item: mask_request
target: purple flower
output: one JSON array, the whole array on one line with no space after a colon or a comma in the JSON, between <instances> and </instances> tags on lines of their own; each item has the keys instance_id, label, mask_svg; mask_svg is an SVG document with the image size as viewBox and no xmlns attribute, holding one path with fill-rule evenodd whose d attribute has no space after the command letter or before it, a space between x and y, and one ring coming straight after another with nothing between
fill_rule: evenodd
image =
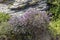
<instances>
[{"instance_id":1,"label":"purple flower","mask_svg":"<svg viewBox=\"0 0 60 40\"><path fill-rule=\"evenodd\" d=\"M13 31L17 35L22 33L24 35L24 34L27 35L27 33L31 34L31 36L34 36L35 35L37 37L41 35L40 33L44 34L45 33L49 23L49 17L47 16L47 13L45 11L40 11L35 9L28 9L29 10L24 13L23 15L18 17L17 16L13 16L13 17L12 16L9 22L11 25L13 25L14 28ZM26 33L26 32L28 32ZM34 33L34 34L33 34ZM38 40L38 39L37 40Z\"/></svg>"}]
</instances>

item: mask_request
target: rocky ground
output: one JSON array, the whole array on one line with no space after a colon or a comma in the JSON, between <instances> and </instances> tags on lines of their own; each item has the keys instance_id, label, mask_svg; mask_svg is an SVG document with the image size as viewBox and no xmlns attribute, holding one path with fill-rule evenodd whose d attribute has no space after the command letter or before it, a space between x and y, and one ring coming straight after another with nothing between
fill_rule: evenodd
<instances>
[{"instance_id":1,"label":"rocky ground","mask_svg":"<svg viewBox=\"0 0 60 40\"><path fill-rule=\"evenodd\" d=\"M48 10L48 7L46 2L48 1L44 0L8 0L7 2L7 0L4 2L2 1L4 0L0 1L0 12L3 12L8 13L12 15L17 14L15 15L20 15L24 13L26 11L31 8L34 8L38 10L44 11Z\"/></svg>"}]
</instances>

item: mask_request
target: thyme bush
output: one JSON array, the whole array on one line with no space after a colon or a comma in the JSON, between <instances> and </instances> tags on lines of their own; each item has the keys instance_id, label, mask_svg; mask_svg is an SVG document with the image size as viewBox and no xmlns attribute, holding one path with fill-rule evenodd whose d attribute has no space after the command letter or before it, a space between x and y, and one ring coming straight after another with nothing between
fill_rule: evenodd
<instances>
[{"instance_id":1,"label":"thyme bush","mask_svg":"<svg viewBox=\"0 0 60 40\"><path fill-rule=\"evenodd\" d=\"M46 13L45 11L39 11L35 9L29 9L29 10L25 12L22 16L17 16L19 17L14 16L10 19L9 23L14 27L13 31L16 36L15 35L16 40L48 40L46 39L50 40L50 35L49 37L48 28L47 30L49 23L49 18ZM46 34L46 38L45 36ZM41 37L43 36L43 38ZM44 34L45 35L43 35L43 34Z\"/></svg>"}]
</instances>

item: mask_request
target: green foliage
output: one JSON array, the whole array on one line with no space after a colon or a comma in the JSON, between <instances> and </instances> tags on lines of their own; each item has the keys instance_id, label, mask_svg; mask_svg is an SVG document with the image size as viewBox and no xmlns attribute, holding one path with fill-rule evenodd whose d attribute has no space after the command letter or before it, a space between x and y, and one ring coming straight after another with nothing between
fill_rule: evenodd
<instances>
[{"instance_id":1,"label":"green foliage","mask_svg":"<svg viewBox=\"0 0 60 40\"><path fill-rule=\"evenodd\" d=\"M10 17L11 16L5 13L0 12L0 38L3 36L3 38L7 35L10 34L10 33L13 28L8 22L8 21ZM0 39L0 40L3 40L3 39ZM4 36L3 35L4 35Z\"/></svg>"},{"instance_id":2,"label":"green foliage","mask_svg":"<svg viewBox=\"0 0 60 40\"><path fill-rule=\"evenodd\" d=\"M50 27L49 28L51 32L54 36L59 35L60 35L60 20L56 20L58 21L51 21L50 23Z\"/></svg>"},{"instance_id":3,"label":"green foliage","mask_svg":"<svg viewBox=\"0 0 60 40\"><path fill-rule=\"evenodd\" d=\"M52 12L53 16L52 15L52 19L50 23L50 27L49 28L51 32L54 36L59 35L60 35L60 0L48 0L48 3L52 4L51 9L50 7L50 12Z\"/></svg>"},{"instance_id":4,"label":"green foliage","mask_svg":"<svg viewBox=\"0 0 60 40\"><path fill-rule=\"evenodd\" d=\"M11 16L5 13L0 12L0 22L4 22L9 20L10 17Z\"/></svg>"},{"instance_id":5,"label":"green foliage","mask_svg":"<svg viewBox=\"0 0 60 40\"><path fill-rule=\"evenodd\" d=\"M10 17L11 16L5 13L0 12L0 34L3 34L7 32L8 30L6 29L10 26L9 23L6 22L8 21Z\"/></svg>"},{"instance_id":6,"label":"green foliage","mask_svg":"<svg viewBox=\"0 0 60 40\"><path fill-rule=\"evenodd\" d=\"M0 24L0 40L4 40L2 39L6 40L10 39L11 40L15 40L15 38L13 37L15 37L13 33L12 34L13 26L11 25L7 22L3 22L1 23ZM7 36L8 36L8 37L7 38Z\"/></svg>"},{"instance_id":7,"label":"green foliage","mask_svg":"<svg viewBox=\"0 0 60 40\"><path fill-rule=\"evenodd\" d=\"M54 15L53 16L53 20L57 20L55 19L59 18L60 14L60 0L48 0L48 3L52 4L51 8L50 9L50 13L51 11Z\"/></svg>"},{"instance_id":8,"label":"green foliage","mask_svg":"<svg viewBox=\"0 0 60 40\"><path fill-rule=\"evenodd\" d=\"M8 22L4 22L0 23L0 35L9 33L13 28Z\"/></svg>"}]
</instances>

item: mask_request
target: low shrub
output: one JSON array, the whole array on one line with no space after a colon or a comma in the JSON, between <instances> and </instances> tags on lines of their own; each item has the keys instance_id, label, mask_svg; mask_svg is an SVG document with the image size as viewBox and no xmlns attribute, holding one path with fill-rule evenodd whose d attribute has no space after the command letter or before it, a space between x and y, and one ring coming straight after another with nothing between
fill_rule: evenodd
<instances>
[{"instance_id":1,"label":"low shrub","mask_svg":"<svg viewBox=\"0 0 60 40\"><path fill-rule=\"evenodd\" d=\"M13 26L11 25L7 22L1 22L0 25L0 40L8 40L12 38L13 38L14 35L12 34Z\"/></svg>"},{"instance_id":2,"label":"low shrub","mask_svg":"<svg viewBox=\"0 0 60 40\"><path fill-rule=\"evenodd\" d=\"M50 35L49 37L48 28L47 30L49 23L49 17L47 15L45 11L39 11L35 9L29 9L29 10L25 12L22 16L14 16L10 19L9 23L14 27L14 30L13 30L16 36L16 40L20 40L18 39L23 40L48 40L46 39L50 40ZM42 37L43 35L43 39ZM46 36L45 37L45 35L46 35Z\"/></svg>"}]
</instances>

